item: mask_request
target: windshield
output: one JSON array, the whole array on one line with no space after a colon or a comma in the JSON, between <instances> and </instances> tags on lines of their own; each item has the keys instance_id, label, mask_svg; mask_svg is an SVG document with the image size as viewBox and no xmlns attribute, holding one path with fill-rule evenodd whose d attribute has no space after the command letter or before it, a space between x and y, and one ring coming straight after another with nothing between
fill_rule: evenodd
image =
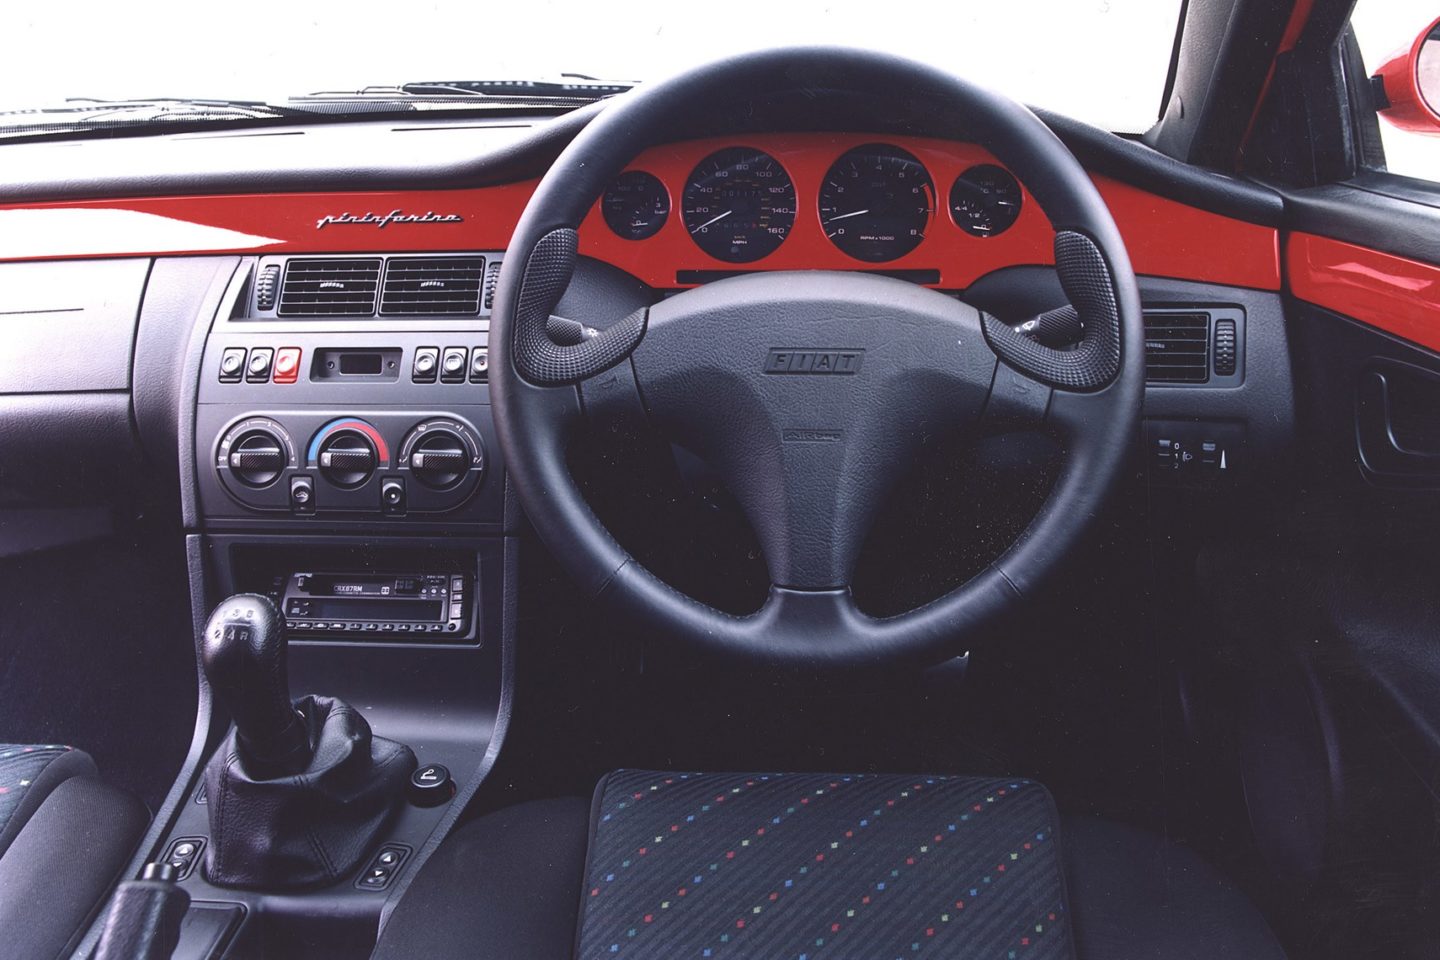
<instances>
[{"instance_id":1,"label":"windshield","mask_svg":"<svg viewBox=\"0 0 1440 960\"><path fill-rule=\"evenodd\" d=\"M728 6L649 0L613 5L567 0L536 0L504 5L457 0L323 0L307 3L261 0L238 7L188 2L92 3L23 3L8 17L6 55L0 66L0 111L64 106L71 97L104 99L205 98L283 103L297 95L444 80L557 79L568 73L619 81L644 81L709 59L759 47L798 43L836 43L882 49L935 63L1015 97L1120 132L1143 132L1157 119L1182 0L1013 0L984 4L884 4L869 0L825 0Z\"/></svg>"}]
</instances>

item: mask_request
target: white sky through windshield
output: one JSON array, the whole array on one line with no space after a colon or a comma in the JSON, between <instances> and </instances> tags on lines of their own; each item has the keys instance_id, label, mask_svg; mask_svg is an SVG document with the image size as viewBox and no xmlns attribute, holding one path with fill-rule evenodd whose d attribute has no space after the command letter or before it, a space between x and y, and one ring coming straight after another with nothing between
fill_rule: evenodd
<instances>
[{"instance_id":1,"label":"white sky through windshield","mask_svg":"<svg viewBox=\"0 0 1440 960\"><path fill-rule=\"evenodd\" d=\"M715 5L661 0L608 4L570 0L531 0L503 5L460 0L321 0L317 2L262 0L237 6L202 2L50 2L13 3L7 17L7 54L0 62L0 110L56 104L68 97L131 98L164 96L280 100L289 95L418 80L552 77L566 70L612 79L652 79L695 63L757 47L797 43L839 43L888 50L941 65L1019 99L1112 129L1138 133L1156 121L1181 0L1007 0L1003 2L894 4L860 0Z\"/></svg>"}]
</instances>

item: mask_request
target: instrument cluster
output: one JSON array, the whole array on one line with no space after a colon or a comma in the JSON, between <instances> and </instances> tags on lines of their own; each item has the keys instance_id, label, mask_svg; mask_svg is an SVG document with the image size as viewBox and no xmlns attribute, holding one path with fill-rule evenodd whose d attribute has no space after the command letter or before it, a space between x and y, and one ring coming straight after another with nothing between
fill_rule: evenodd
<instances>
[{"instance_id":1,"label":"instrument cluster","mask_svg":"<svg viewBox=\"0 0 1440 960\"><path fill-rule=\"evenodd\" d=\"M809 232L811 245L817 230L844 259L857 265L912 264L929 249L937 270L962 237L985 241L1005 235L1025 214L1038 214L1018 180L979 147L901 137L911 148L892 141L808 134L790 137L769 146L747 142L680 145L648 151L610 185L598 204L606 229L618 240L638 242L683 231L694 251L723 264L757 264L784 250L793 233ZM698 145L706 149L697 161L687 158ZM676 205L678 225L670 223Z\"/></svg>"}]
</instances>

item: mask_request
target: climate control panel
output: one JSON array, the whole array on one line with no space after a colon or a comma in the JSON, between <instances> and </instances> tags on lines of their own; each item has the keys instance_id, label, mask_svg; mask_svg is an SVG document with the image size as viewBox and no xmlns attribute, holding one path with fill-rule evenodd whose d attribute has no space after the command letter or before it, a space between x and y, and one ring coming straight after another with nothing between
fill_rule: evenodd
<instances>
[{"instance_id":1,"label":"climate control panel","mask_svg":"<svg viewBox=\"0 0 1440 960\"><path fill-rule=\"evenodd\" d=\"M204 505L211 516L326 518L348 520L373 518L422 520L467 513L474 518L501 520L498 488L492 498L484 496L492 441L472 419L447 411L416 409L363 410L352 413L303 409L245 413L214 425L215 438L209 463L228 504L211 499ZM202 421L220 411L202 408ZM488 414L487 406L473 412Z\"/></svg>"},{"instance_id":2,"label":"climate control panel","mask_svg":"<svg viewBox=\"0 0 1440 960\"><path fill-rule=\"evenodd\" d=\"M474 534L504 529L504 482L489 404L487 333L472 321L400 325L377 329L350 322L265 323L231 318L209 334L200 368L194 438L199 511L206 525L329 529L430 530L467 529Z\"/></svg>"}]
</instances>

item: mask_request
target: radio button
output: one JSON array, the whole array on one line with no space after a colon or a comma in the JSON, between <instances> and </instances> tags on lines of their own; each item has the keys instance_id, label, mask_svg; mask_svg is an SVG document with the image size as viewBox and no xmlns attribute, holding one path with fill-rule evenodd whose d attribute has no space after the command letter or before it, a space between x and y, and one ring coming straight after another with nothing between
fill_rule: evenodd
<instances>
[{"instance_id":1,"label":"radio button","mask_svg":"<svg viewBox=\"0 0 1440 960\"><path fill-rule=\"evenodd\" d=\"M463 577L453 577L450 582L450 589L457 597L463 592L464 586L464 581Z\"/></svg>"},{"instance_id":2,"label":"radio button","mask_svg":"<svg viewBox=\"0 0 1440 960\"><path fill-rule=\"evenodd\" d=\"M384 632L394 632L394 624L390 623L380 623L380 630Z\"/></svg>"},{"instance_id":3,"label":"radio button","mask_svg":"<svg viewBox=\"0 0 1440 960\"><path fill-rule=\"evenodd\" d=\"M459 602L451 602L449 609L449 617L453 619L460 619L463 615L463 604Z\"/></svg>"}]
</instances>

